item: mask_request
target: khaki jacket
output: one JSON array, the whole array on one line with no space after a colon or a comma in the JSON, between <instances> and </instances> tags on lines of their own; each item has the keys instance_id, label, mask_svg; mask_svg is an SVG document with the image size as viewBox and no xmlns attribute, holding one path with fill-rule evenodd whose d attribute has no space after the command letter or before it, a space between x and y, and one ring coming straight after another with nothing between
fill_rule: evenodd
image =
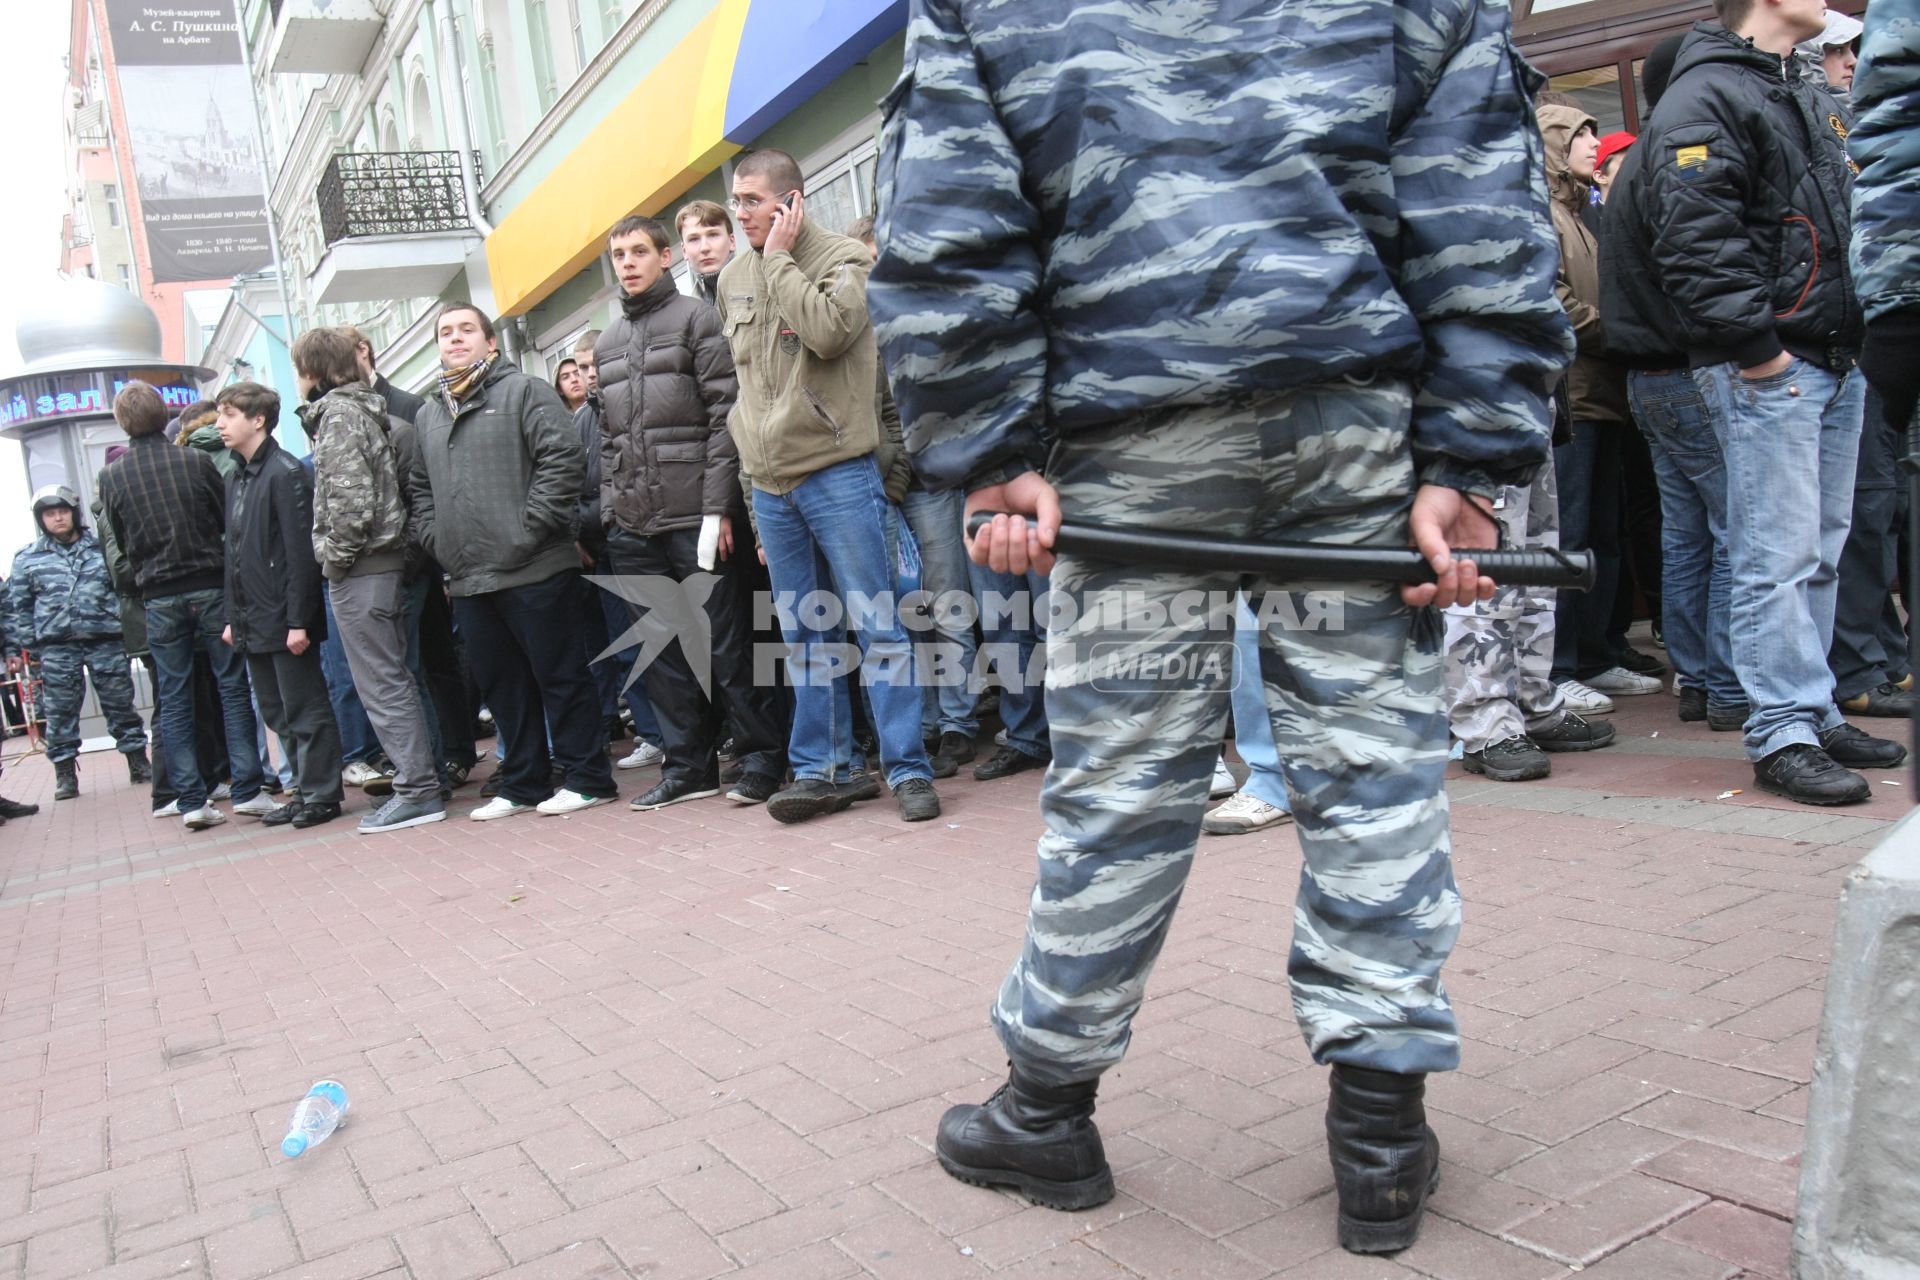
<instances>
[{"instance_id":1,"label":"khaki jacket","mask_svg":"<svg viewBox=\"0 0 1920 1280\"><path fill-rule=\"evenodd\" d=\"M875 389L878 376L875 344L866 304L866 285L871 259L865 245L806 222L791 253L742 252L718 275L717 304L739 382L739 396L729 422L743 471L761 490L784 495L820 469L874 452L880 441Z\"/></svg>"},{"instance_id":2,"label":"khaki jacket","mask_svg":"<svg viewBox=\"0 0 1920 1280\"><path fill-rule=\"evenodd\" d=\"M1546 152L1553 224L1560 244L1561 262L1555 289L1574 327L1578 353L1568 375L1567 393L1574 422L1628 423L1630 419L1626 399L1624 370L1607 357L1604 327L1599 309L1600 293L1597 238L1582 216L1590 187L1572 175L1567 162L1572 139L1582 126L1594 124L1593 118L1574 108L1550 104L1539 109L1538 117Z\"/></svg>"}]
</instances>

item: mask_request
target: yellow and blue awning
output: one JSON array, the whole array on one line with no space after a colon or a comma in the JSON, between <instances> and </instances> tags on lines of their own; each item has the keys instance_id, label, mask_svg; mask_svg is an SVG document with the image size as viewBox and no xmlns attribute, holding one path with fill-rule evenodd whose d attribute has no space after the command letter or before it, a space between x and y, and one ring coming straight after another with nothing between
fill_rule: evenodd
<instances>
[{"instance_id":1,"label":"yellow and blue awning","mask_svg":"<svg viewBox=\"0 0 1920 1280\"><path fill-rule=\"evenodd\" d=\"M523 201L499 219L485 245L497 304L503 315L524 314L586 266L603 250L606 230L623 216L662 208L905 26L907 0L719 0L711 12L652 68Z\"/></svg>"}]
</instances>

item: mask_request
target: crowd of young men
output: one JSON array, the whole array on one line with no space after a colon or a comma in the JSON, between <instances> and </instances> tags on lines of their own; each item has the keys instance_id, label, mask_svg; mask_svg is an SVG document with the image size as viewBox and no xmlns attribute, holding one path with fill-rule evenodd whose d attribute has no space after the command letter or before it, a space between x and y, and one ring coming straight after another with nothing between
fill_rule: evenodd
<instances>
[{"instance_id":1,"label":"crowd of young men","mask_svg":"<svg viewBox=\"0 0 1920 1280\"><path fill-rule=\"evenodd\" d=\"M933 782L975 759L980 687L964 603L910 631L911 590L924 579L933 599L1004 583L966 561L956 493L933 494L911 473L864 304L873 233L852 239L806 221L801 173L790 155L762 150L737 165L732 215L712 201L688 204L675 225L696 289L683 295L673 279L674 234L654 219L629 217L610 230L607 252L622 293L613 325L586 333L549 385L503 357L493 320L471 304L447 304L434 321L441 371L429 398L399 390L375 370L371 344L354 329L311 329L292 348L308 457L283 447L278 393L243 381L173 421L152 387L130 383L113 406L131 444L100 473L97 509L107 548L79 523L79 499L62 489L35 501L43 535L15 565L9 619L41 656L61 798L76 794L77 708L87 668L137 782L149 780L122 636L131 595L151 653L166 812L197 831L236 814L303 828L340 818L349 784L384 798L358 829L384 832L444 820L453 788L466 780L472 736L456 673L452 716L433 667L462 665L498 733L500 762L472 819L578 812L618 798L609 746L623 690L639 740L620 768L660 765L659 779L630 802L640 812L719 795L797 822L892 791L904 820L925 821L941 812ZM975 773L989 780L1044 763L1049 750L1039 690L1025 684L1037 633L988 618L989 635L1020 651L1000 675L1010 737ZM777 604L778 635L756 632L756 594L765 602L835 597L847 606L837 617ZM643 672L629 665L651 618L671 631L647 647ZM785 649L787 680L773 678L767 650ZM266 755L263 725L281 744L281 770ZM41 590L50 574L84 586Z\"/></svg>"}]
</instances>

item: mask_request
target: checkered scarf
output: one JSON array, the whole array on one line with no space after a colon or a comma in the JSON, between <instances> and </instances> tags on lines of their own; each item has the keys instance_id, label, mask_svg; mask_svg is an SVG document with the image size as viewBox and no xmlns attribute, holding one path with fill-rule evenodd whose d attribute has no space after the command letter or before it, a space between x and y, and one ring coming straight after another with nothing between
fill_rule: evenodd
<instances>
[{"instance_id":1,"label":"checkered scarf","mask_svg":"<svg viewBox=\"0 0 1920 1280\"><path fill-rule=\"evenodd\" d=\"M439 385L450 412L457 412L460 404L484 381L496 363L497 353L479 362L453 369L443 370L439 376Z\"/></svg>"}]
</instances>

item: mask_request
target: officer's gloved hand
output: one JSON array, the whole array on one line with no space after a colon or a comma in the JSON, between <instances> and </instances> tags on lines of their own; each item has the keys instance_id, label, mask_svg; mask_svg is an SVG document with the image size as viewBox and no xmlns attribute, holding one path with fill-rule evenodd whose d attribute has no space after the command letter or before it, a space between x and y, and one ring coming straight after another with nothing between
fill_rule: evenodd
<instances>
[{"instance_id":1,"label":"officer's gloved hand","mask_svg":"<svg viewBox=\"0 0 1920 1280\"><path fill-rule=\"evenodd\" d=\"M1920 307L1908 307L1883 314L1868 324L1858 367L1881 397L1886 420L1896 431L1904 430L1913 417L1920 394L1920 359L1915 358L1920 349Z\"/></svg>"}]
</instances>

